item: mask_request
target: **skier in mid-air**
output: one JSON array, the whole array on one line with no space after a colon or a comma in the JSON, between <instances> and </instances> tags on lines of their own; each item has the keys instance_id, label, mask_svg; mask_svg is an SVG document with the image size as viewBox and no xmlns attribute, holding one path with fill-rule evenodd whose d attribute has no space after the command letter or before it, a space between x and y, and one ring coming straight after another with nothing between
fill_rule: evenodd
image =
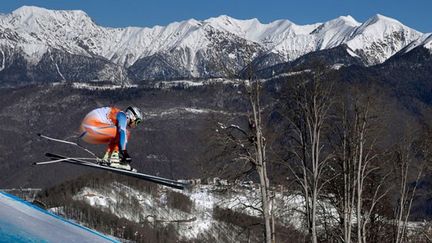
<instances>
[{"instance_id":1,"label":"skier in mid-air","mask_svg":"<svg viewBox=\"0 0 432 243\"><path fill-rule=\"evenodd\" d=\"M115 107L104 107L95 109L88 113L83 120L80 128L81 132L80 138L89 143L96 144L109 144L103 157L103 162L108 164L112 167L129 170L132 170L130 164L132 160L127 151L127 145L130 134L127 128L135 128L138 124L142 122L143 117L139 108L132 106L123 111Z\"/></svg>"},{"instance_id":2,"label":"skier in mid-air","mask_svg":"<svg viewBox=\"0 0 432 243\"><path fill-rule=\"evenodd\" d=\"M51 159L51 161L35 162L34 165L43 165L61 162L82 166L111 171L111 172L128 176L132 176L136 178L156 183L166 186L183 190L191 184L171 179L145 174L131 168L130 163L132 160L127 151L128 138L130 134L127 128L135 128L143 119L143 115L137 107L131 106L123 111L115 107L105 107L94 109L85 116L80 127L81 131L81 139L89 143L96 144L107 144L108 146L103 159L98 159L96 164L91 158L78 158L51 153L47 152L45 155ZM53 141L80 147L80 148L97 157L93 152L82 146L79 143L38 134L42 138Z\"/></svg>"}]
</instances>

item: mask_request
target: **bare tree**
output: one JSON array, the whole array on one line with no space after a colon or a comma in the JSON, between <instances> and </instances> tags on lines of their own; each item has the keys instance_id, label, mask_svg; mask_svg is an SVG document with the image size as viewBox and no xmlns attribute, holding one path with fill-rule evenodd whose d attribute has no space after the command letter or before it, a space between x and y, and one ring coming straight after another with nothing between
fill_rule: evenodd
<instances>
[{"instance_id":1,"label":"bare tree","mask_svg":"<svg viewBox=\"0 0 432 243\"><path fill-rule=\"evenodd\" d=\"M370 220L373 212L379 201L386 196L390 189L385 184L392 172L382 173L379 180L372 180L368 189L370 193L368 195L364 194L366 187L366 180L370 179L374 173L378 173L381 169L378 162L384 162L380 152L377 146L377 137L379 137L379 131L373 121L377 116L374 112L372 102L376 101L367 96L364 101L358 102L355 109L354 130L354 151L353 162L356 173L355 179L356 193L356 208L357 230L357 238L358 242L366 242L368 233L366 227Z\"/></svg>"},{"instance_id":2,"label":"bare tree","mask_svg":"<svg viewBox=\"0 0 432 243\"><path fill-rule=\"evenodd\" d=\"M342 103L339 120L335 127L335 147L336 155L335 159L340 167L343 179L340 184L336 181L335 185L342 185L341 193L338 193L341 197L339 202L341 210L340 216L343 227L343 242L349 243L351 240L352 225L355 199L355 172L353 168L353 158L352 149L353 145L350 126L350 120L347 105L348 104Z\"/></svg>"},{"instance_id":3,"label":"bare tree","mask_svg":"<svg viewBox=\"0 0 432 243\"><path fill-rule=\"evenodd\" d=\"M324 186L334 178L324 176L328 168L328 164L333 155L325 148L325 134L328 127L329 115L329 111L332 105L331 90L331 86L323 82L324 77L326 73L322 68L301 77L291 94L294 98L292 103L288 109L288 118L291 122L293 143L289 148L289 152L294 155L292 161L288 162L288 166L290 169L302 191L305 201L305 209L307 225L311 238L311 242L317 242L317 210L319 195Z\"/></svg>"},{"instance_id":4,"label":"bare tree","mask_svg":"<svg viewBox=\"0 0 432 243\"><path fill-rule=\"evenodd\" d=\"M382 165L385 161L383 154L377 144L380 137L381 128L379 124L378 109L377 100L368 95L363 94L358 90L350 90L340 104L336 121L335 130L335 137L332 142L336 155L335 160L339 166L342 176L342 183L340 196L341 222L343 225L343 242L352 242L352 232L355 225L357 242L366 242L368 233L367 226L370 221L377 204L388 194L390 188L385 185L388 180L391 172L385 173Z\"/></svg>"},{"instance_id":5,"label":"bare tree","mask_svg":"<svg viewBox=\"0 0 432 243\"><path fill-rule=\"evenodd\" d=\"M263 127L262 114L260 102L260 91L261 87L258 81L254 81L253 86L246 87L248 91L250 104L252 109L252 126L255 133L255 139L254 143L255 151L255 158L254 160L256 169L259 175L260 181L260 188L261 192L262 204L263 215L265 223L265 228L266 242L268 243L275 242L274 235L273 204L273 199L269 189L269 181L267 173L266 143L263 133Z\"/></svg>"},{"instance_id":6,"label":"bare tree","mask_svg":"<svg viewBox=\"0 0 432 243\"><path fill-rule=\"evenodd\" d=\"M270 190L270 184L267 171L266 140L264 136L264 125L262 116L263 112L263 107L261 107L261 84L258 80L253 80L251 75L248 81L245 82L245 88L247 92L250 108L250 112L248 118L249 129L244 129L237 125L230 125L228 126L221 124L220 128L228 132L227 138L239 146L241 152L235 160L246 162L251 166L248 172L252 171L256 171L259 177L261 197L261 212L263 216L265 231L264 229L265 241L268 243L275 242L275 230L273 212L273 196ZM237 135L232 132L237 131Z\"/></svg>"},{"instance_id":7,"label":"bare tree","mask_svg":"<svg viewBox=\"0 0 432 243\"><path fill-rule=\"evenodd\" d=\"M395 242L397 243L406 241L407 229L408 222L411 212L413 201L416 195L420 179L421 179L425 171L428 162L430 158L430 137L428 132L420 133L422 136L416 136L414 131L403 137L400 143L396 146L395 155L395 170L396 182L398 189L398 203L395 212ZM423 137L419 142L417 137Z\"/></svg>"}]
</instances>

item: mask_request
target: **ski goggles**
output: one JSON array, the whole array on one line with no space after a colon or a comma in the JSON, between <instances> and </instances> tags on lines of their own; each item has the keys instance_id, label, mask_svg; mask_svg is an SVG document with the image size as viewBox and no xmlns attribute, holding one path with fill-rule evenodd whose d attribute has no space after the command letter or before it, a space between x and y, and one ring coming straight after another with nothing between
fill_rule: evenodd
<instances>
[{"instance_id":1,"label":"ski goggles","mask_svg":"<svg viewBox=\"0 0 432 243\"><path fill-rule=\"evenodd\" d=\"M135 125L137 125L141 123L143 121L141 119L137 118L134 120Z\"/></svg>"}]
</instances>

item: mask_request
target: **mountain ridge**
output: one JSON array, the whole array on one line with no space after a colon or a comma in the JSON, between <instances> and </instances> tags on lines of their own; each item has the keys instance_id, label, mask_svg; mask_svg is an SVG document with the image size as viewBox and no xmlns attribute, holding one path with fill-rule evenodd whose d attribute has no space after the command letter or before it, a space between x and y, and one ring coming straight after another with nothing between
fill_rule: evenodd
<instances>
[{"instance_id":1,"label":"mountain ridge","mask_svg":"<svg viewBox=\"0 0 432 243\"><path fill-rule=\"evenodd\" d=\"M261 23L258 19L240 20L224 15L204 20L191 19L172 23L165 26L115 28L99 26L82 10L50 10L38 7L24 6L8 14L0 15L0 76L0 80L11 83L19 81L35 82L33 71L39 63L49 63L56 68L47 75L47 81L80 81L107 80L108 76L121 77L113 82L119 83L161 79L231 77L245 68L247 64L259 61L261 69L286 62L291 62L309 53L331 49L340 46L346 46L349 55L360 58L364 65L368 66L382 63L399 51L422 37L422 33L408 27L396 20L379 14L373 16L363 23L358 22L351 16L343 16L321 23L298 25L288 20L276 20L267 24ZM90 75L69 73L82 57L103 60L104 65L97 65L96 69L89 71L100 75ZM26 70L25 75L18 80L1 74L8 69L23 71L24 66ZM60 63L50 56L52 52L77 57L69 62ZM158 69L142 67L150 61L154 64L154 57L160 60L155 63L164 64ZM73 80L80 75L81 80Z\"/></svg>"}]
</instances>

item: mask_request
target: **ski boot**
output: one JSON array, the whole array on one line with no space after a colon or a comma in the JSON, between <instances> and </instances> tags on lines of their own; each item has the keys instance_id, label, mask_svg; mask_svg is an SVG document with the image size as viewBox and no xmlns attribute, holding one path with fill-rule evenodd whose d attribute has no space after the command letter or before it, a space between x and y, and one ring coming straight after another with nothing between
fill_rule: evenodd
<instances>
[{"instance_id":1,"label":"ski boot","mask_svg":"<svg viewBox=\"0 0 432 243\"><path fill-rule=\"evenodd\" d=\"M118 151L114 151L111 154L110 158L109 156L109 166L115 168L131 171L136 172L137 170L132 168L129 163L126 162L121 159Z\"/></svg>"},{"instance_id":2,"label":"ski boot","mask_svg":"<svg viewBox=\"0 0 432 243\"><path fill-rule=\"evenodd\" d=\"M104 155L102 159L99 159L99 157L97 161L99 165L105 166L109 166L110 162L109 162L110 160L111 152L107 151Z\"/></svg>"}]
</instances>

